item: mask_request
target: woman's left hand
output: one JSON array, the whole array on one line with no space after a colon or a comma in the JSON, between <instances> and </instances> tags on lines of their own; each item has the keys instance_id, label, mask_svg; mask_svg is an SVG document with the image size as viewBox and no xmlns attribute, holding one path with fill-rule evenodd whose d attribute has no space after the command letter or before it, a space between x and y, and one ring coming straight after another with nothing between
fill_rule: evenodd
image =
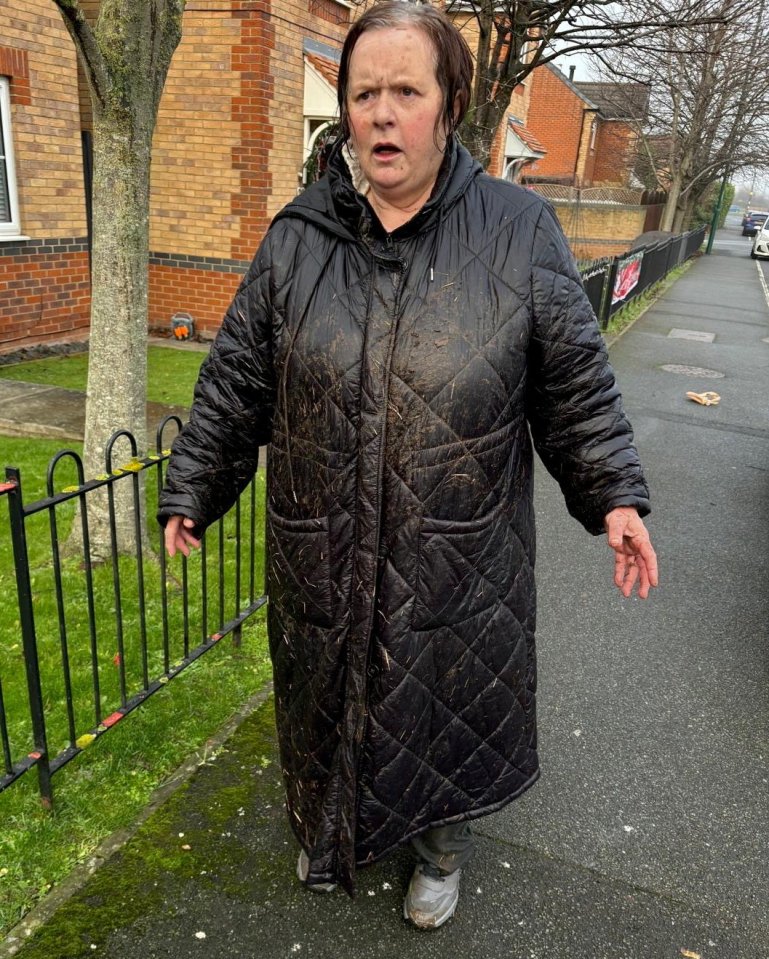
<instances>
[{"instance_id":1,"label":"woman's left hand","mask_svg":"<svg viewBox=\"0 0 769 959\"><path fill-rule=\"evenodd\" d=\"M630 596L636 583L638 583L638 596L644 600L648 597L650 588L658 586L658 571L656 554L652 546L648 532L636 509L632 507L619 507L609 512L604 520L609 545L614 551L615 557L614 582L626 598Z\"/></svg>"}]
</instances>

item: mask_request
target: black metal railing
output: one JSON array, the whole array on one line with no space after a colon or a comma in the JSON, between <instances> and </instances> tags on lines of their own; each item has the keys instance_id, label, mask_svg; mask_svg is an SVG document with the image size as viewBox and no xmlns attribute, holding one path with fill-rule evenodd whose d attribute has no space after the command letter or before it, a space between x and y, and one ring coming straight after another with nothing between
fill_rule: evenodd
<instances>
[{"instance_id":1,"label":"black metal railing","mask_svg":"<svg viewBox=\"0 0 769 959\"><path fill-rule=\"evenodd\" d=\"M664 240L612 258L605 258L581 264L580 271L587 294L602 329L606 329L612 317L623 307L662 279L675 268L690 258L700 249L706 233L706 227L701 227L696 230Z\"/></svg>"},{"instance_id":2,"label":"black metal railing","mask_svg":"<svg viewBox=\"0 0 769 959\"><path fill-rule=\"evenodd\" d=\"M48 807L54 802L51 779L54 774L229 634L238 645L243 624L267 602L257 584L263 573L263 543L257 544L257 518L263 511L263 470L258 473L227 515L205 533L200 552L181 558L181 581L166 561L162 529L145 518L153 515L170 451L162 447L170 423L181 429L181 421L173 415L159 424L156 453L138 459L135 437L123 429L114 433L106 448L106 473L87 481L79 454L64 449L51 460L47 474L47 497L25 504L20 470L7 467L5 483L0 483L0 499L6 498L16 583L16 601L26 690L19 688L19 668L0 678L0 740L2 744L1 792L33 768L37 770L41 798ZM92 537L96 498L105 494L108 535L104 562L94 562ZM118 500L127 493L133 551L121 552ZM116 444L129 444L130 460L119 468L112 465ZM57 490L57 478L66 464L74 468L76 482ZM7 693L14 682L13 707Z\"/></svg>"}]
</instances>

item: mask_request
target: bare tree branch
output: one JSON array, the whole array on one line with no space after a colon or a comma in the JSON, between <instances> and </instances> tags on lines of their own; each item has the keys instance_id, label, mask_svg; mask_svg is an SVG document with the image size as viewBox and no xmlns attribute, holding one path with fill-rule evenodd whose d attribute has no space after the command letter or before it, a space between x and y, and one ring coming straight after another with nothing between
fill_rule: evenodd
<instances>
[{"instance_id":1,"label":"bare tree branch","mask_svg":"<svg viewBox=\"0 0 769 959\"><path fill-rule=\"evenodd\" d=\"M65 24L74 42L85 70L89 85L96 99L101 103L105 102L109 84L108 73L104 59L93 31L86 19L78 0L53 0L62 15Z\"/></svg>"},{"instance_id":2,"label":"bare tree branch","mask_svg":"<svg viewBox=\"0 0 769 959\"><path fill-rule=\"evenodd\" d=\"M698 47L702 52L693 58L674 46L656 56L633 49L602 53L599 58L606 68L602 74L616 80L643 82L650 86L650 103L646 122L636 124L642 154L649 167L649 177L668 188L669 195L662 226L666 229L681 225L713 182L725 174L755 164L766 165L769 154L769 64L764 53L767 18L767 0L760 0L736 15L734 6L720 0L725 16L723 23L688 25L679 32L683 48ZM643 10L660 4L654 0L630 0ZM617 84L618 96L624 85Z\"/></svg>"},{"instance_id":3,"label":"bare tree branch","mask_svg":"<svg viewBox=\"0 0 769 959\"><path fill-rule=\"evenodd\" d=\"M675 46L679 30L685 26L726 23L737 11L748 7L747 0L736 0L725 13L722 0L668 0L651 5L653 10L609 0L543 2L539 0L449 0L446 11L461 21L469 17L466 31L469 36L474 27L476 71L474 103L460 132L463 139L481 162L488 162L493 138L508 107L513 90L536 68L574 52L632 49L658 52ZM687 50L701 56L702 48L687 43Z\"/></svg>"}]
</instances>

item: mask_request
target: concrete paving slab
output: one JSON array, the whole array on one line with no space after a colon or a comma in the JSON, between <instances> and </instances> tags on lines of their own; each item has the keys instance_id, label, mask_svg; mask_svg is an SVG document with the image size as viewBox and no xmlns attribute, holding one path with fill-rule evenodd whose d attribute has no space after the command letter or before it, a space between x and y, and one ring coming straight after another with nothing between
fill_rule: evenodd
<instances>
[{"instance_id":1,"label":"concrete paving slab","mask_svg":"<svg viewBox=\"0 0 769 959\"><path fill-rule=\"evenodd\" d=\"M19 437L44 437L64 440L83 441L85 418L85 393L77 391L12 380L0 379L0 435ZM153 441L157 426L166 415L177 415L184 423L188 415L187 408L153 403L147 403L147 438Z\"/></svg>"}]
</instances>

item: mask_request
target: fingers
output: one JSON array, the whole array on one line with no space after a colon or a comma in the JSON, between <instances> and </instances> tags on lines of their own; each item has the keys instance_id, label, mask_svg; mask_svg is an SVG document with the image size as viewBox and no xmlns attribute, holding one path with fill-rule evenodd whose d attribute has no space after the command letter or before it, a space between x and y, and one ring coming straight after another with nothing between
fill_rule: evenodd
<instances>
[{"instance_id":1,"label":"fingers","mask_svg":"<svg viewBox=\"0 0 769 959\"><path fill-rule=\"evenodd\" d=\"M644 578L641 566L631 557L621 552L615 553L615 571L614 580L615 584L621 591L625 597L629 597L637 580L641 577L641 585L643 585Z\"/></svg>"},{"instance_id":2,"label":"fingers","mask_svg":"<svg viewBox=\"0 0 769 959\"><path fill-rule=\"evenodd\" d=\"M176 540L179 527L183 518L179 516L172 516L168 521L164 530L164 541L167 553L172 558L176 552Z\"/></svg>"},{"instance_id":3,"label":"fingers","mask_svg":"<svg viewBox=\"0 0 769 959\"><path fill-rule=\"evenodd\" d=\"M187 517L176 515L169 519L164 532L164 540L166 549L170 557L174 557L178 550L187 558L190 554L190 547L199 548L201 541L190 532L195 527L195 521Z\"/></svg>"},{"instance_id":4,"label":"fingers","mask_svg":"<svg viewBox=\"0 0 769 959\"><path fill-rule=\"evenodd\" d=\"M607 514L605 522L608 542L615 554L614 582L625 597L629 597L637 585L639 598L645 599L649 597L650 588L658 586L658 571L657 558L645 526L635 509L618 508Z\"/></svg>"},{"instance_id":5,"label":"fingers","mask_svg":"<svg viewBox=\"0 0 769 959\"><path fill-rule=\"evenodd\" d=\"M652 546L647 533L646 539L641 545L639 549L639 553L647 572L650 585L654 587L658 586L658 566L656 553Z\"/></svg>"}]
</instances>

